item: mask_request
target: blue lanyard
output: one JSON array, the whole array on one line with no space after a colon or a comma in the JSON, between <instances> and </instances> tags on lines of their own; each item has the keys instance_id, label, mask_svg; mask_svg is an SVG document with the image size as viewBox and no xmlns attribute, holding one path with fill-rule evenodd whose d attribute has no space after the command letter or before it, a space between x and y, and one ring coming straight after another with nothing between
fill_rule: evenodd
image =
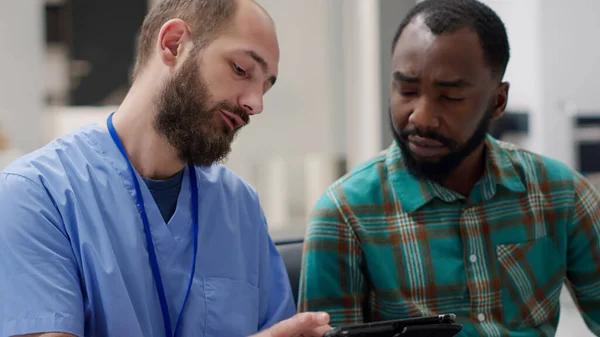
<instances>
[{"instance_id":1,"label":"blue lanyard","mask_svg":"<svg viewBox=\"0 0 600 337\"><path fill-rule=\"evenodd\" d=\"M193 255L189 281L181 310L178 316L174 333L172 329L169 310L160 273L150 229L149 221L145 210L144 203L138 180L133 167L127 156L126 152L114 127L112 120L113 113L111 113L107 120L107 125L110 135L124 157L128 165L131 176L134 184L139 211L143 222L153 276L156 286L160 302L166 337L172 337L177 336L179 326L192 285L194 276L198 246L198 192L195 167L191 164L188 164L190 179L191 197L193 213L192 212L193 232Z\"/></svg>"}]
</instances>

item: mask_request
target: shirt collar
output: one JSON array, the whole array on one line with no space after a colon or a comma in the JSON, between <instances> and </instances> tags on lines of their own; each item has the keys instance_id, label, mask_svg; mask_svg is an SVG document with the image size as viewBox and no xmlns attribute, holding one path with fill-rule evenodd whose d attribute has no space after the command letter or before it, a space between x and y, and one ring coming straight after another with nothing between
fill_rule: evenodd
<instances>
[{"instance_id":1,"label":"shirt collar","mask_svg":"<svg viewBox=\"0 0 600 337\"><path fill-rule=\"evenodd\" d=\"M394 141L389 148L386 157L386 165L394 195L398 198L403 210L410 213L420 208L436 198L448 203L466 199L454 191L448 189L433 181L414 177L408 170L403 160L401 151ZM485 141L486 147L486 165L484 175L471 192L470 199L474 201L485 201L491 199L500 187L516 193L526 192L525 186L517 170L507 154L507 150L511 149L512 145L501 142L488 135Z\"/></svg>"}]
</instances>

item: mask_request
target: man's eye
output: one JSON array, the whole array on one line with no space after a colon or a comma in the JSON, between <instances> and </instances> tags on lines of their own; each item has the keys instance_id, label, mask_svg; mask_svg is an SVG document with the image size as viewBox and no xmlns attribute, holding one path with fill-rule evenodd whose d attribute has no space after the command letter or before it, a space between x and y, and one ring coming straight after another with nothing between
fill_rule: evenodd
<instances>
[{"instance_id":1,"label":"man's eye","mask_svg":"<svg viewBox=\"0 0 600 337\"><path fill-rule=\"evenodd\" d=\"M235 71L238 75L244 76L246 75L246 71L240 67L236 64L233 64L233 67Z\"/></svg>"},{"instance_id":2,"label":"man's eye","mask_svg":"<svg viewBox=\"0 0 600 337\"><path fill-rule=\"evenodd\" d=\"M458 102L460 102L464 100L466 98L451 97L447 96L443 96L443 98L449 101Z\"/></svg>"}]
</instances>

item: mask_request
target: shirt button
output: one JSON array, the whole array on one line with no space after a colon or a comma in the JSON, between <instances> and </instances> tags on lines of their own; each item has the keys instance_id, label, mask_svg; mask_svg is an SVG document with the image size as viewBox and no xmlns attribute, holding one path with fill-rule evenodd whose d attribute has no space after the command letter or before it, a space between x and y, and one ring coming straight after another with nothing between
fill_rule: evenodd
<instances>
[{"instance_id":1,"label":"shirt button","mask_svg":"<svg viewBox=\"0 0 600 337\"><path fill-rule=\"evenodd\" d=\"M469 258L472 263L473 261L473 263L477 261L477 256L475 254L471 254Z\"/></svg>"},{"instance_id":2,"label":"shirt button","mask_svg":"<svg viewBox=\"0 0 600 337\"><path fill-rule=\"evenodd\" d=\"M486 317L485 314L481 313L479 313L477 317L477 319L481 322L485 321Z\"/></svg>"}]
</instances>

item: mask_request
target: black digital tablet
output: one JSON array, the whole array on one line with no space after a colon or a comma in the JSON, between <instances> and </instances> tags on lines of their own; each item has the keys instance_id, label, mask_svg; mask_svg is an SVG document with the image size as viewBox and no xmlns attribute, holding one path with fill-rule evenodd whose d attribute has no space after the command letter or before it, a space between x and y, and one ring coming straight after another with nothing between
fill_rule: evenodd
<instances>
[{"instance_id":1,"label":"black digital tablet","mask_svg":"<svg viewBox=\"0 0 600 337\"><path fill-rule=\"evenodd\" d=\"M444 314L442 315L432 316L367 323L333 328L325 333L324 337L423 337L455 337L462 329L462 325L456 324L455 321L456 316L453 314Z\"/></svg>"}]
</instances>

